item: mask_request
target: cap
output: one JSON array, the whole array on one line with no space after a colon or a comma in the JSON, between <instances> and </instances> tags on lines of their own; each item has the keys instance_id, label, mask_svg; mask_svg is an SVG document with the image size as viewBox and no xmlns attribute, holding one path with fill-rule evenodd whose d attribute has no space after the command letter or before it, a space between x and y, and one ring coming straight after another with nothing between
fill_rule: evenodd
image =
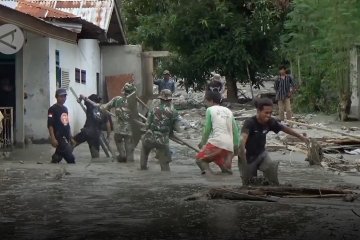
<instances>
[{"instance_id":1,"label":"cap","mask_svg":"<svg viewBox=\"0 0 360 240\"><path fill-rule=\"evenodd\" d=\"M165 89L161 91L159 96L157 97L160 99L167 101L172 100L172 94L171 90L167 89Z\"/></svg>"},{"instance_id":2,"label":"cap","mask_svg":"<svg viewBox=\"0 0 360 240\"><path fill-rule=\"evenodd\" d=\"M96 94L92 94L87 98L90 100L96 103L100 103L100 102L102 98L100 97Z\"/></svg>"},{"instance_id":3,"label":"cap","mask_svg":"<svg viewBox=\"0 0 360 240\"><path fill-rule=\"evenodd\" d=\"M127 83L125 84L123 89L125 93L129 93L129 94L136 91L136 88L133 83Z\"/></svg>"},{"instance_id":4,"label":"cap","mask_svg":"<svg viewBox=\"0 0 360 240\"><path fill-rule=\"evenodd\" d=\"M65 95L67 95L66 89L60 88L56 90L55 97Z\"/></svg>"},{"instance_id":5,"label":"cap","mask_svg":"<svg viewBox=\"0 0 360 240\"><path fill-rule=\"evenodd\" d=\"M167 75L166 74L170 75L170 72L168 70L164 70L163 75Z\"/></svg>"}]
</instances>

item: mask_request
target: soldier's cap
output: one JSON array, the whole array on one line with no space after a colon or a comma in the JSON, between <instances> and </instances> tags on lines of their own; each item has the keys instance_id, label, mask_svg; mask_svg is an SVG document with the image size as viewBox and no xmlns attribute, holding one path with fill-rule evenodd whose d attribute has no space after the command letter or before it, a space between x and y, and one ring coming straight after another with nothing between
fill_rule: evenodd
<instances>
[{"instance_id":1,"label":"soldier's cap","mask_svg":"<svg viewBox=\"0 0 360 240\"><path fill-rule=\"evenodd\" d=\"M90 100L96 103L101 103L99 102L103 99L100 97L96 94L92 94L87 98Z\"/></svg>"},{"instance_id":2,"label":"soldier's cap","mask_svg":"<svg viewBox=\"0 0 360 240\"><path fill-rule=\"evenodd\" d=\"M136 90L136 88L134 84L132 83L126 83L123 88L124 92L129 93L135 92Z\"/></svg>"},{"instance_id":3,"label":"soldier's cap","mask_svg":"<svg viewBox=\"0 0 360 240\"><path fill-rule=\"evenodd\" d=\"M163 75L170 75L170 72L168 70L164 70Z\"/></svg>"},{"instance_id":4,"label":"soldier's cap","mask_svg":"<svg viewBox=\"0 0 360 240\"><path fill-rule=\"evenodd\" d=\"M172 100L172 94L171 90L167 89L165 89L161 91L159 96L157 97L160 99L165 101L169 101Z\"/></svg>"},{"instance_id":5,"label":"soldier's cap","mask_svg":"<svg viewBox=\"0 0 360 240\"><path fill-rule=\"evenodd\" d=\"M56 90L55 97L66 95L67 95L67 93L66 89L60 88Z\"/></svg>"}]
</instances>

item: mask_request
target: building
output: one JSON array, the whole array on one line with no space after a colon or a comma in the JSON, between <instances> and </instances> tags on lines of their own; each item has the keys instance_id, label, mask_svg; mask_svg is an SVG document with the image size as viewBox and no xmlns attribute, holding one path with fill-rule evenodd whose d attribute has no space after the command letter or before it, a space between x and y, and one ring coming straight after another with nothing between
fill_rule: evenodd
<instances>
[{"instance_id":1,"label":"building","mask_svg":"<svg viewBox=\"0 0 360 240\"><path fill-rule=\"evenodd\" d=\"M0 5L0 25L9 24L15 25L22 30L25 40L21 50L11 55L0 54L0 83L6 81L5 78L10 80L15 98L6 104L14 109L14 132L11 136L18 146L23 146L26 137L36 142L47 141L48 137L48 131L46 125L47 110L56 100L54 96L57 88L61 87L69 89L71 87L79 94L89 95L96 92L106 99L119 94L122 87L126 81L134 80L141 96L142 88L142 51L141 46L127 45L120 14L119 8L114 0L23 0L15 1L1 0ZM73 133L79 132L85 121L85 115L69 90L66 105L69 110L70 122ZM0 108L6 103L0 101Z\"/></svg>"}]
</instances>

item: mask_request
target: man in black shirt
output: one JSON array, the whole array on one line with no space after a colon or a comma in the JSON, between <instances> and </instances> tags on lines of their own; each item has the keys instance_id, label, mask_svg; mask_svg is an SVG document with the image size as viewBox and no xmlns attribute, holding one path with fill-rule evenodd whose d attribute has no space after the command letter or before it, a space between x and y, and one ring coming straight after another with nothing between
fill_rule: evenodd
<instances>
[{"instance_id":1,"label":"man in black shirt","mask_svg":"<svg viewBox=\"0 0 360 240\"><path fill-rule=\"evenodd\" d=\"M55 96L57 100L57 103L51 106L48 110L48 118L47 125L49 132L51 144L56 150L52 157L52 163L58 163L64 158L67 163L75 163L75 159L72 153L72 147L70 143L71 138L71 134L69 122L68 111L64 104L66 100L67 94L65 89L57 89Z\"/></svg>"},{"instance_id":2,"label":"man in black shirt","mask_svg":"<svg viewBox=\"0 0 360 240\"><path fill-rule=\"evenodd\" d=\"M103 114L100 109L87 101L85 101L86 111L86 121L84 126L81 130L81 132L74 136L74 143L75 147L86 141L88 143L92 159L93 158L99 158L100 142L100 137L103 123L108 121L108 117ZM88 99L95 103L100 103L101 99L98 95L92 93L87 99ZM87 98L80 94L79 102L83 99L85 100ZM110 131L107 131L108 135L107 138L109 138Z\"/></svg>"},{"instance_id":3,"label":"man in black shirt","mask_svg":"<svg viewBox=\"0 0 360 240\"><path fill-rule=\"evenodd\" d=\"M279 184L277 173L278 167L278 162L271 160L265 148L266 140L266 134L270 131L277 133L281 131L296 137L308 144L309 140L292 129L279 123L278 121L271 117L273 108L272 100L265 98L256 101L257 115L245 120L244 124L241 131L241 140L239 158L239 169L242 177L243 185L248 185L252 178L257 176L257 170L261 170L263 172L264 176L269 183L275 185Z\"/></svg>"}]
</instances>

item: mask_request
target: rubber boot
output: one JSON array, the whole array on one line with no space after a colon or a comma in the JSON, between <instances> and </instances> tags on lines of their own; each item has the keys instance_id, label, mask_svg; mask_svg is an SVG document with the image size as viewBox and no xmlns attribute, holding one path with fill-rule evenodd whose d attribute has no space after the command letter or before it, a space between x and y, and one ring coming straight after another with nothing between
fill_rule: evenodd
<instances>
[{"instance_id":1,"label":"rubber boot","mask_svg":"<svg viewBox=\"0 0 360 240\"><path fill-rule=\"evenodd\" d=\"M125 137L124 141L125 145L126 161L129 162L134 162L134 148L135 148L133 143L132 138L131 136L126 136L128 137Z\"/></svg>"},{"instance_id":2,"label":"rubber boot","mask_svg":"<svg viewBox=\"0 0 360 240\"><path fill-rule=\"evenodd\" d=\"M56 153L55 152L52 156L51 163L58 163L63 159L61 158L64 158Z\"/></svg>"},{"instance_id":3,"label":"rubber boot","mask_svg":"<svg viewBox=\"0 0 360 240\"><path fill-rule=\"evenodd\" d=\"M98 149L94 146L89 146L90 151L92 159L93 158L99 158L99 149Z\"/></svg>"},{"instance_id":4,"label":"rubber boot","mask_svg":"<svg viewBox=\"0 0 360 240\"><path fill-rule=\"evenodd\" d=\"M146 170L148 169L147 165L148 161L148 156L150 152L150 150L149 150L143 145L141 150L140 163L140 169L142 170Z\"/></svg>"}]
</instances>

